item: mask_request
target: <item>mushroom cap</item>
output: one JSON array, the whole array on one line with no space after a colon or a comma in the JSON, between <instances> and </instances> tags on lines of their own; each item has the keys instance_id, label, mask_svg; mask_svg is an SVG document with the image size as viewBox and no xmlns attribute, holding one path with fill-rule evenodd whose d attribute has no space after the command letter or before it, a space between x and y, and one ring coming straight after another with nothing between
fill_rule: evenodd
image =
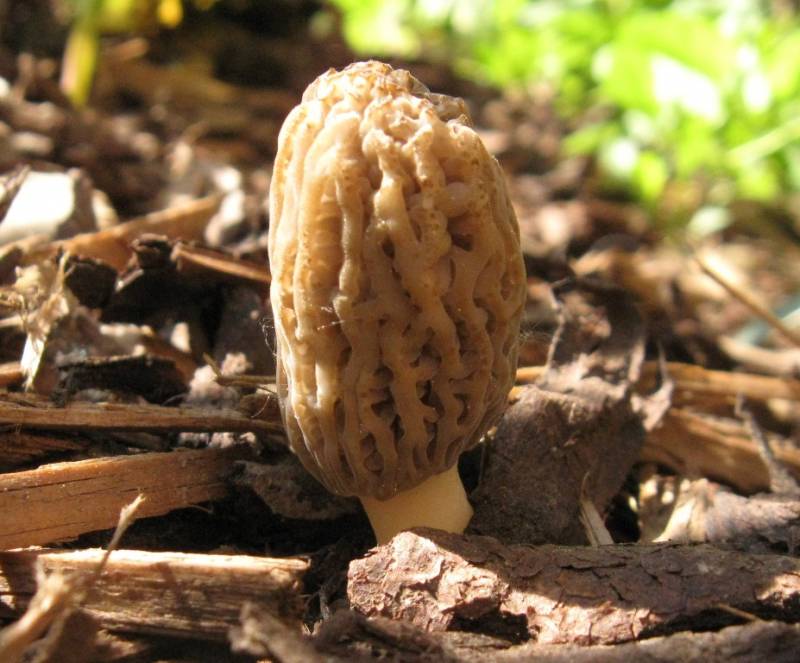
<instances>
[{"instance_id":1,"label":"mushroom cap","mask_svg":"<svg viewBox=\"0 0 800 663\"><path fill-rule=\"evenodd\" d=\"M463 450L475 444L502 414L515 374L520 321L526 290L518 227L500 168L471 127L463 100L432 93L409 73L375 61L352 64L341 71L330 70L312 82L281 128L270 193L269 255L272 275L271 298L276 332L278 392L290 446L310 472L334 493L386 499L452 467Z\"/></svg>"}]
</instances>

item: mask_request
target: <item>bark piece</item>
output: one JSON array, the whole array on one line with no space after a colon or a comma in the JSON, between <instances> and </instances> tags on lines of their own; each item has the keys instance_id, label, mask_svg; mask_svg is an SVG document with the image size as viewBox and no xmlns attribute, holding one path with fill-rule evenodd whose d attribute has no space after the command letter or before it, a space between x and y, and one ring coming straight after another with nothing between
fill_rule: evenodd
<instances>
[{"instance_id":1,"label":"bark piece","mask_svg":"<svg viewBox=\"0 0 800 663\"><path fill-rule=\"evenodd\" d=\"M311 641L303 636L299 630L291 628L269 611L248 601L242 607L239 625L232 628L228 633L233 652L247 654L279 663L333 663L330 657L324 657L316 651Z\"/></svg>"},{"instance_id":2,"label":"bark piece","mask_svg":"<svg viewBox=\"0 0 800 663\"><path fill-rule=\"evenodd\" d=\"M599 512L603 513L637 458L644 438L643 418L630 401L631 389L639 376L644 350L644 328L631 299L618 289L587 282L563 284L556 292L562 301L559 327L551 349L547 369L538 385L523 388L516 403L509 408L486 449L483 476L471 497L476 511L470 527L473 532L495 536L506 542L579 544L588 542L580 517L582 487Z\"/></svg>"},{"instance_id":3,"label":"bark piece","mask_svg":"<svg viewBox=\"0 0 800 663\"><path fill-rule=\"evenodd\" d=\"M308 563L298 559L278 559L238 555L215 555L117 550L112 553L104 570L82 607L96 617L106 629L217 640L224 638L229 628L237 623L240 611L245 602L250 601L288 622L298 622L302 611L301 580ZM0 605L17 613L24 608L36 589L36 566L40 566L47 575L58 572L88 576L94 573L105 551L97 549L72 551L37 550L0 552Z\"/></svg>"},{"instance_id":4,"label":"bark piece","mask_svg":"<svg viewBox=\"0 0 800 663\"><path fill-rule=\"evenodd\" d=\"M43 544L62 539L73 538L83 533L113 527L117 521L121 508L139 494L146 496L139 515L143 517L165 514L171 510L226 497L228 490L225 478L232 470L234 461L240 453L237 449L222 450L205 449L167 453L154 453L53 464L26 471L0 475L0 549Z\"/></svg>"},{"instance_id":5,"label":"bark piece","mask_svg":"<svg viewBox=\"0 0 800 663\"><path fill-rule=\"evenodd\" d=\"M81 304L90 308L102 308L111 296L113 292L117 277L117 271L100 260L75 256L71 256L66 262L64 278L64 283L72 292Z\"/></svg>"},{"instance_id":6,"label":"bark piece","mask_svg":"<svg viewBox=\"0 0 800 663\"><path fill-rule=\"evenodd\" d=\"M234 411L222 409L210 412L200 408L170 407L108 403L98 404L75 402L60 406L32 394L16 394L0 392L0 425L9 424L18 426L23 429L67 430L99 430L172 432L193 431L254 432L276 432L282 430L279 420L268 420L243 416Z\"/></svg>"},{"instance_id":7,"label":"bark piece","mask_svg":"<svg viewBox=\"0 0 800 663\"><path fill-rule=\"evenodd\" d=\"M730 626L718 632L696 633L682 633L614 646L581 647L577 646L545 646L525 644L493 654L492 661L499 663L589 663L670 663L795 663L800 646L800 627L780 622L757 621L743 626ZM471 653L463 657L464 663L482 663L486 658Z\"/></svg>"},{"instance_id":8,"label":"bark piece","mask_svg":"<svg viewBox=\"0 0 800 663\"><path fill-rule=\"evenodd\" d=\"M191 319L198 309L209 311L219 308L219 291L214 281L209 278L189 278L179 273L171 257L172 245L166 237L147 234L136 239L131 244L135 259L121 275L116 290L102 312L102 320L106 322L126 322L140 324L144 321L153 326L160 326L165 319Z\"/></svg>"},{"instance_id":9,"label":"bark piece","mask_svg":"<svg viewBox=\"0 0 800 663\"><path fill-rule=\"evenodd\" d=\"M268 299L249 286L238 286L226 290L220 321L215 337L213 356L217 363L222 365L230 354L243 353L249 362L248 372L258 375L275 375L275 353L268 340L271 336L272 315ZM223 365L223 373L227 373Z\"/></svg>"},{"instance_id":10,"label":"bark piece","mask_svg":"<svg viewBox=\"0 0 800 663\"><path fill-rule=\"evenodd\" d=\"M237 486L249 488L275 513L288 518L311 520L331 520L347 515L351 515L360 511L356 499L336 496L328 492L305 470L296 457L288 455L273 464L242 462L238 464L239 472L233 481Z\"/></svg>"},{"instance_id":11,"label":"bark piece","mask_svg":"<svg viewBox=\"0 0 800 663\"><path fill-rule=\"evenodd\" d=\"M504 546L491 538L458 536L430 530L400 533L388 544L372 550L365 558L351 562L348 577L348 596L352 607L365 614L406 620L430 631L453 630L480 631L490 624L505 623L509 639L519 641L530 639L543 644L612 644L689 629L708 629L730 624L730 614L720 609L720 604L751 613L793 621L800 618L800 561L789 557L748 555L706 546L650 545L567 548L552 546Z\"/></svg>"},{"instance_id":12,"label":"bark piece","mask_svg":"<svg viewBox=\"0 0 800 663\"><path fill-rule=\"evenodd\" d=\"M315 649L329 657L356 663L375 659L407 663L483 663L487 661L502 663L625 663L632 661L643 663L795 663L800 641L800 626L776 622L759 621L725 628L717 632L686 632L616 645L548 645L529 643L512 646L506 641L465 632L426 632L409 623L379 617L367 618L352 611L340 610L331 618L322 623L314 638Z\"/></svg>"}]
</instances>

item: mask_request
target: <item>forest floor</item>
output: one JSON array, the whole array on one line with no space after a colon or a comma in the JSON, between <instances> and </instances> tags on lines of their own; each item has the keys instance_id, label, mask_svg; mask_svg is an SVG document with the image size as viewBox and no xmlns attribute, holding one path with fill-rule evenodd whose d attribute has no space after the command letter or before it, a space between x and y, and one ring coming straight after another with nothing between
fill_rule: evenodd
<instances>
[{"instance_id":1,"label":"forest floor","mask_svg":"<svg viewBox=\"0 0 800 663\"><path fill-rule=\"evenodd\" d=\"M654 228L646 210L602 188L589 158L559 156L564 127L547 100L504 95L459 79L441 65L400 62L434 91L465 97L481 137L505 170L519 223L529 282L517 379L504 420L459 463L476 514L463 537L428 530L403 533L379 548L357 501L329 495L288 451L274 396L266 204L279 127L307 84L327 66L341 67L356 59L339 40L312 41L301 17L288 16L281 35L260 34L232 20L194 21L159 39L118 39L105 43L91 105L80 112L69 107L57 87L58 60L0 44L0 621L0 660L99 661L479 661L794 661L800 648L800 325L775 313L796 300L800 278L798 227L784 211L741 201L728 230L699 239Z\"/></svg>"}]
</instances>

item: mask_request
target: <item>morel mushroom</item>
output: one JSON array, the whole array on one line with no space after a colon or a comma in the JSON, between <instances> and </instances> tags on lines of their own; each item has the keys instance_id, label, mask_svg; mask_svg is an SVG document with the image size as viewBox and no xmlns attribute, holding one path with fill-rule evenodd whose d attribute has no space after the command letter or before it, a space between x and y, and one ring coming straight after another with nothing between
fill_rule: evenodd
<instances>
[{"instance_id":1,"label":"morel mushroom","mask_svg":"<svg viewBox=\"0 0 800 663\"><path fill-rule=\"evenodd\" d=\"M278 389L289 444L308 470L333 493L360 497L380 543L407 527L428 526L461 533L473 514L456 469L460 453L475 444L502 414L515 375L520 318L525 296L525 278L517 224L500 168L470 126L463 100L431 93L408 72L377 62L363 62L323 74L310 85L281 128L270 193L269 255L272 273L271 298L277 339Z\"/></svg>"}]
</instances>

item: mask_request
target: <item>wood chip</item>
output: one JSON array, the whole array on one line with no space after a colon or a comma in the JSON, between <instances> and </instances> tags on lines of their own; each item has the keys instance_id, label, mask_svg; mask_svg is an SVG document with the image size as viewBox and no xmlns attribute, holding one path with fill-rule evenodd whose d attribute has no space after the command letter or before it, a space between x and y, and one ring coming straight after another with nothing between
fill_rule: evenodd
<instances>
[{"instance_id":1,"label":"wood chip","mask_svg":"<svg viewBox=\"0 0 800 663\"><path fill-rule=\"evenodd\" d=\"M668 375L675 381L674 403L696 403L697 399L723 401L732 405L740 394L749 400L762 401L773 398L800 401L800 380L729 371L709 370L697 365L669 361L666 365ZM643 367L643 377L637 386L641 389L652 389L659 371L658 361L647 361ZM545 372L545 366L526 366L518 369L516 379L518 383L528 383L537 381Z\"/></svg>"},{"instance_id":2,"label":"wood chip","mask_svg":"<svg viewBox=\"0 0 800 663\"><path fill-rule=\"evenodd\" d=\"M238 623L241 608L247 601L265 609L289 623L297 623L302 612L301 579L308 566L307 562L295 558L279 559L239 555L191 554L172 552L149 552L130 550L117 550L112 553L104 571L82 606L107 629L114 630L217 640L224 638L230 628ZM105 552L98 549L71 551L37 550L0 552L0 606L18 613L24 609L36 589L36 566L40 566L47 575L57 572L88 576L94 573Z\"/></svg>"},{"instance_id":3,"label":"wood chip","mask_svg":"<svg viewBox=\"0 0 800 663\"><path fill-rule=\"evenodd\" d=\"M14 362L8 362L0 364L0 388L18 384L23 380L24 376L20 362Z\"/></svg>"},{"instance_id":4,"label":"wood chip","mask_svg":"<svg viewBox=\"0 0 800 663\"><path fill-rule=\"evenodd\" d=\"M75 537L83 533L110 528L116 524L121 508L140 493L146 497L138 515L142 517L159 515L194 504L220 499L228 494L225 478L232 470L234 461L242 455L236 448L141 454L46 465L33 470L0 474L0 549L37 545Z\"/></svg>"},{"instance_id":5,"label":"wood chip","mask_svg":"<svg viewBox=\"0 0 800 663\"><path fill-rule=\"evenodd\" d=\"M132 255L130 242L141 235L152 234L162 235L171 239L200 240L207 223L218 211L222 201L222 196L214 195L141 217L98 232L80 234L67 240L55 241L30 251L23 260L27 264L39 263L44 260L51 259L59 250L79 256L101 260L118 271L124 269Z\"/></svg>"},{"instance_id":6,"label":"wood chip","mask_svg":"<svg viewBox=\"0 0 800 663\"><path fill-rule=\"evenodd\" d=\"M0 469L8 469L37 459L53 453L81 450L90 444L90 440L64 437L42 433L32 433L16 429L0 431Z\"/></svg>"},{"instance_id":7,"label":"wood chip","mask_svg":"<svg viewBox=\"0 0 800 663\"><path fill-rule=\"evenodd\" d=\"M210 411L198 408L110 403L95 404L84 402L74 402L59 406L46 399L30 394L22 394L0 393L0 425L14 425L26 429L69 430L90 430L204 432L277 432L283 429L278 421L247 417L230 410Z\"/></svg>"},{"instance_id":8,"label":"wood chip","mask_svg":"<svg viewBox=\"0 0 800 663\"><path fill-rule=\"evenodd\" d=\"M253 262L237 258L221 251L191 246L183 242L177 242L173 249L172 257L176 264L179 272L187 275L196 274L209 274L221 280L233 282L245 281L264 286L270 283L270 272L266 267Z\"/></svg>"},{"instance_id":9,"label":"wood chip","mask_svg":"<svg viewBox=\"0 0 800 663\"><path fill-rule=\"evenodd\" d=\"M641 457L643 461L660 463L682 475L690 477L707 477L732 486L743 492L750 493L769 490L770 484L769 472L760 455L757 443L751 439L744 426L737 421L704 416L681 408L674 408L667 413L661 425L648 433ZM776 458L796 477L800 477L800 450L788 443L782 443L773 437L770 441Z\"/></svg>"}]
</instances>

